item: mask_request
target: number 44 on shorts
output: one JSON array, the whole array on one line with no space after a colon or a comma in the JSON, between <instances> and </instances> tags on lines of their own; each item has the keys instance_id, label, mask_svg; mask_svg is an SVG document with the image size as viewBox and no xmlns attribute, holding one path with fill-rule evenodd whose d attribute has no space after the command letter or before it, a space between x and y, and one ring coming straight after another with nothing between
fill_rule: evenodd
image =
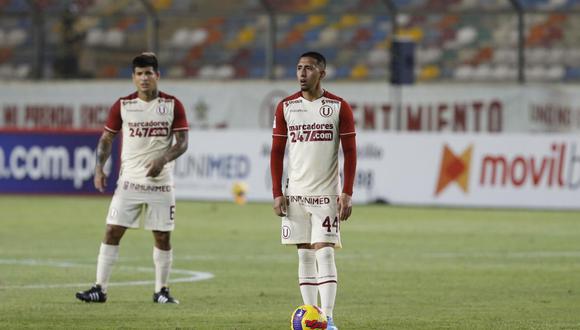
<instances>
[{"instance_id":1,"label":"number 44 on shorts","mask_svg":"<svg viewBox=\"0 0 580 330\"><path fill-rule=\"evenodd\" d=\"M323 220L322 226L326 228L327 232L331 232L331 228L334 228L334 230L337 234L339 230L339 222L338 217L334 217L334 219L331 225L331 220L330 216L327 216L324 221Z\"/></svg>"}]
</instances>

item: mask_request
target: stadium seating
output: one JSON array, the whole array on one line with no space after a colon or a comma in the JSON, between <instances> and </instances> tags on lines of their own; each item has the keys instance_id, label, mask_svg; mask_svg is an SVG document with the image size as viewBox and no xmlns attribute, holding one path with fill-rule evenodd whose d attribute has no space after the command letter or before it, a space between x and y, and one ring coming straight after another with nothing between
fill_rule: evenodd
<instances>
[{"instance_id":1,"label":"stadium seating","mask_svg":"<svg viewBox=\"0 0 580 330\"><path fill-rule=\"evenodd\" d=\"M159 21L159 53L164 76L177 79L263 79L266 73L269 22L266 9L276 13L276 43L274 76L279 79L293 79L297 55L306 50L321 50L329 59L329 79L389 80L390 42L394 39L393 20L382 0L267 0L263 2L250 0L230 1L226 4L207 0L195 1L151 0ZM517 15L508 0L393 0L402 13L397 18L398 32L396 37L413 40L416 44L416 73L418 82L441 81L480 81L515 80L518 57ZM135 53L147 50L148 23L143 6L137 1L119 0L113 1L79 0L70 2L43 0L36 3L44 13L47 34L43 73L46 78L88 77L105 78L123 78L131 75L127 62ZM580 50L576 44L580 37L580 21L577 14L564 11L580 8L580 0L521 0L521 4L527 10L525 38L526 72L531 80L546 81L579 81ZM0 8L0 77L19 79L30 77L34 60L33 18L23 14L30 11L29 2L24 0L2 0ZM66 60L67 56L76 58L78 67L68 73L58 64ZM68 12L70 28L64 28Z\"/></svg>"}]
</instances>

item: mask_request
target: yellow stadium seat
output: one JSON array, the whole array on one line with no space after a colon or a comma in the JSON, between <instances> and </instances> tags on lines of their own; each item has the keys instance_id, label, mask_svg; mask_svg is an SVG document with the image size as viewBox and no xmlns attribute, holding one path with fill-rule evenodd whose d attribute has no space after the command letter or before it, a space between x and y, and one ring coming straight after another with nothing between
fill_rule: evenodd
<instances>
[{"instance_id":1,"label":"yellow stadium seat","mask_svg":"<svg viewBox=\"0 0 580 330\"><path fill-rule=\"evenodd\" d=\"M359 20L357 16L355 15L343 15L340 20L339 24L341 28L345 28L354 26L358 24Z\"/></svg>"},{"instance_id":2,"label":"yellow stadium seat","mask_svg":"<svg viewBox=\"0 0 580 330\"><path fill-rule=\"evenodd\" d=\"M172 5L172 0L154 0L152 4L155 9L158 10L164 10L170 8Z\"/></svg>"},{"instance_id":3,"label":"yellow stadium seat","mask_svg":"<svg viewBox=\"0 0 580 330\"><path fill-rule=\"evenodd\" d=\"M310 15L309 14L308 19L305 25L306 25L311 28L319 26L325 23L326 19L327 18L323 15Z\"/></svg>"},{"instance_id":4,"label":"yellow stadium seat","mask_svg":"<svg viewBox=\"0 0 580 330\"><path fill-rule=\"evenodd\" d=\"M254 41L255 39L255 33L256 31L255 27L245 27L239 32L238 36L238 40L240 44L245 45Z\"/></svg>"},{"instance_id":5,"label":"yellow stadium seat","mask_svg":"<svg viewBox=\"0 0 580 330\"><path fill-rule=\"evenodd\" d=\"M435 65L425 65L420 71L418 79L420 81L427 81L435 79L439 77L441 73L439 68Z\"/></svg>"},{"instance_id":6,"label":"yellow stadium seat","mask_svg":"<svg viewBox=\"0 0 580 330\"><path fill-rule=\"evenodd\" d=\"M368 77L369 73L368 67L366 65L362 64L357 64L351 71L351 78L356 79L363 79Z\"/></svg>"},{"instance_id":7,"label":"yellow stadium seat","mask_svg":"<svg viewBox=\"0 0 580 330\"><path fill-rule=\"evenodd\" d=\"M419 27L414 27L406 29L401 29L397 34L398 37L408 38L416 42L420 42L423 39L424 35L423 30Z\"/></svg>"},{"instance_id":8,"label":"yellow stadium seat","mask_svg":"<svg viewBox=\"0 0 580 330\"><path fill-rule=\"evenodd\" d=\"M328 0L311 0L308 6L308 9L317 9L322 8L326 6L328 2Z\"/></svg>"}]
</instances>

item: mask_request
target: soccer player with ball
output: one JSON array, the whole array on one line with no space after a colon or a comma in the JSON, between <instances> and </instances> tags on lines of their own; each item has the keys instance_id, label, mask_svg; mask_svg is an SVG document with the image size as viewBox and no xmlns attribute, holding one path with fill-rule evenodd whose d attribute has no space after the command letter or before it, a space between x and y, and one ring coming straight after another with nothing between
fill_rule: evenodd
<instances>
[{"instance_id":1,"label":"soccer player with ball","mask_svg":"<svg viewBox=\"0 0 580 330\"><path fill-rule=\"evenodd\" d=\"M348 219L352 210L352 197L356 165L356 146L354 122L351 108L345 100L323 89L320 83L326 74L326 59L318 52L308 52L301 55L298 61L296 74L300 87L300 91L285 98L277 106L274 119L271 155L271 173L273 186L274 212L281 217L281 236L282 244L296 245L298 249L298 273L300 289L304 304L319 306L328 318L328 329L337 330L333 320L333 312L337 288L337 272L333 249L341 247L340 232L340 222ZM288 174L285 183L285 194L282 190L282 181L285 149L287 144L289 153ZM343 147L344 163L343 171L344 181L341 190L338 158L339 144Z\"/></svg>"}]
</instances>

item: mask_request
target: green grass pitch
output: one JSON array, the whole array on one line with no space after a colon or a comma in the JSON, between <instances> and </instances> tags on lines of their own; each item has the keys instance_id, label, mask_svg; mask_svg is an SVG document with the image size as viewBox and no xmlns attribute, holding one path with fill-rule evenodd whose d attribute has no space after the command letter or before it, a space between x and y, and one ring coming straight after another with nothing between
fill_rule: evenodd
<instances>
[{"instance_id":1,"label":"green grass pitch","mask_svg":"<svg viewBox=\"0 0 580 330\"><path fill-rule=\"evenodd\" d=\"M297 283L297 256L294 248L279 245L279 221L269 205L178 201L176 230L173 236L174 269L212 273L215 277L209 280L173 283L171 289L180 306L152 304L153 285L122 285L109 287L109 301L104 304L87 304L75 300L74 293L89 286L94 279L96 257L104 229L104 220L110 197L74 197L0 196L0 328L59 329L108 329L288 329L291 312L302 303ZM412 208L355 205L352 218L342 226L344 248L336 253L339 283L334 319L341 330L360 329L580 329L580 212ZM153 279L151 233L141 229L128 231L121 244L120 258L112 276L111 282L149 281ZM172 278L184 278L184 274L174 274Z\"/></svg>"}]
</instances>

